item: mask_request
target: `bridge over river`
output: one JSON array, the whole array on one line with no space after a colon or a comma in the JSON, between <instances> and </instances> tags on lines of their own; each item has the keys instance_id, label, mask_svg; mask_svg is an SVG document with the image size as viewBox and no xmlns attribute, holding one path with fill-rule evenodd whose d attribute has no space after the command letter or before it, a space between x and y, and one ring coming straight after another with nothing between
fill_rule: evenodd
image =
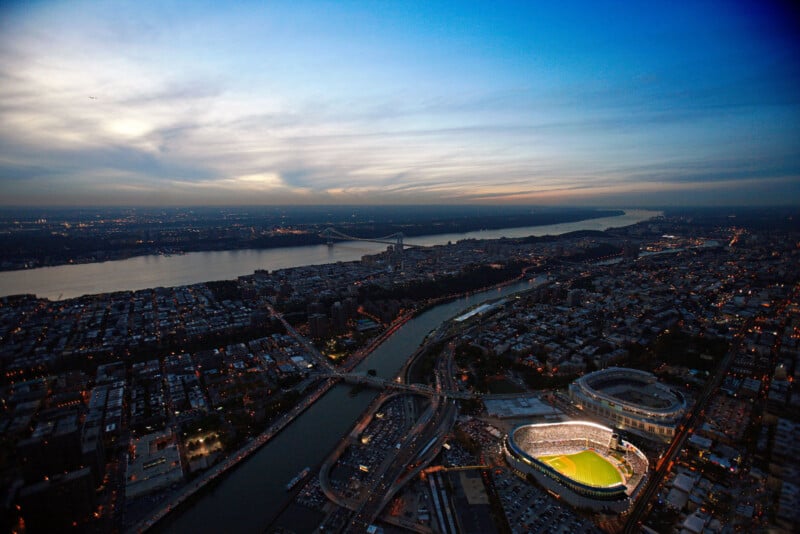
<instances>
[{"instance_id":1,"label":"bridge over river","mask_svg":"<svg viewBox=\"0 0 800 534\"><path fill-rule=\"evenodd\" d=\"M442 397L446 399L455 399L464 400L478 398L482 398L481 394L459 391L450 391L432 387L428 385L415 383L410 384L367 374L357 373L344 373L336 371L322 375L332 378L341 380L348 384L359 385L363 385L378 389L387 389L402 390L423 395L430 397Z\"/></svg>"},{"instance_id":2,"label":"bridge over river","mask_svg":"<svg viewBox=\"0 0 800 534\"><path fill-rule=\"evenodd\" d=\"M360 241L389 244L394 246L396 251L402 253L404 248L430 248L423 245L404 243L404 234L401 232L394 233L386 236L371 238L361 238L348 235L341 232L332 227L328 227L319 234L320 237L326 238L328 245L333 245L333 240L337 239L347 241Z\"/></svg>"}]
</instances>

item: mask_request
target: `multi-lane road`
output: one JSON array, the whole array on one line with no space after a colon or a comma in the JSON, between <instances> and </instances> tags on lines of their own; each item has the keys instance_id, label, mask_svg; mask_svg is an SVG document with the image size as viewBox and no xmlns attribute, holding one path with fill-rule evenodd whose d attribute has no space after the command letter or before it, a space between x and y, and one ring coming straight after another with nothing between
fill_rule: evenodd
<instances>
[{"instance_id":1,"label":"multi-lane road","mask_svg":"<svg viewBox=\"0 0 800 534\"><path fill-rule=\"evenodd\" d=\"M452 376L453 347L451 343L442 357L438 358L435 370L435 390L425 392L431 403L397 446L389 449L386 456L378 467L371 470L370 482L359 491L359 496L355 499L344 499L332 493L327 480L327 472L346 446L342 444L325 463L321 477L323 489L336 502L354 511L348 528L348 532L365 532L370 525L374 523L384 509L407 482L411 480L435 458L455 422L458 412L457 402L454 398L446 396L447 391L457 391ZM372 411L379 410L380 402L372 405ZM438 335L430 339L440 340L442 336ZM383 401L389 398L385 395ZM372 415L368 414L366 420Z\"/></svg>"}]
</instances>

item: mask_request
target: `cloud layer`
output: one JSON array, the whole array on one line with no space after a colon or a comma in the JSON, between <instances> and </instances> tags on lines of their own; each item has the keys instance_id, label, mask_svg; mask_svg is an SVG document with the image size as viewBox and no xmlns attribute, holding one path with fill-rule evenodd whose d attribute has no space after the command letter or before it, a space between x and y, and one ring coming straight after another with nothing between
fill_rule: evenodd
<instances>
[{"instance_id":1,"label":"cloud layer","mask_svg":"<svg viewBox=\"0 0 800 534\"><path fill-rule=\"evenodd\" d=\"M0 18L0 204L46 204L521 203L616 204L800 202L800 58L794 13L747 4L709 4L703 12L653 5L646 11L585 4L582 17L554 8L506 6L489 11L485 6L387 3L370 10L362 4L302 2L276 7L244 3L224 10L197 3L141 8L135 3L55 3L7 5Z\"/></svg>"}]
</instances>

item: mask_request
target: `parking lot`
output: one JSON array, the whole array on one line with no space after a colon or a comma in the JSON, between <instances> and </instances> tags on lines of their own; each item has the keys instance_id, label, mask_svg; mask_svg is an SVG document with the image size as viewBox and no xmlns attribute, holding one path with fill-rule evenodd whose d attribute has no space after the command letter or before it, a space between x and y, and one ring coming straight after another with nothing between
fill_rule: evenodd
<instances>
[{"instance_id":1,"label":"parking lot","mask_svg":"<svg viewBox=\"0 0 800 534\"><path fill-rule=\"evenodd\" d=\"M512 533L545 532L552 534L564 534L603 533L590 520L581 516L571 508L537 486L522 479L506 468L494 470L494 483Z\"/></svg>"}]
</instances>

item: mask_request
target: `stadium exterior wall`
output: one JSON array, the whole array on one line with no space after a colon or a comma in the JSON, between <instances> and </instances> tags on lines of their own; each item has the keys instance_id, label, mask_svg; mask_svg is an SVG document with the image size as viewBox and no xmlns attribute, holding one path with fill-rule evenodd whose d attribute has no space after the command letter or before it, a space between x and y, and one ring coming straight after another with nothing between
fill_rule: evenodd
<instances>
[{"instance_id":1,"label":"stadium exterior wall","mask_svg":"<svg viewBox=\"0 0 800 534\"><path fill-rule=\"evenodd\" d=\"M686 402L683 395L658 383L652 374L639 370L614 367L588 374L574 381L569 387L569 395L572 401L589 412L611 422L620 429L631 431L668 442L674 436L676 427L686 408ZM592 384L598 381L615 377L651 383L665 394L672 394L675 398L673 405L665 409L652 409L616 398L594 389Z\"/></svg>"}]
</instances>

